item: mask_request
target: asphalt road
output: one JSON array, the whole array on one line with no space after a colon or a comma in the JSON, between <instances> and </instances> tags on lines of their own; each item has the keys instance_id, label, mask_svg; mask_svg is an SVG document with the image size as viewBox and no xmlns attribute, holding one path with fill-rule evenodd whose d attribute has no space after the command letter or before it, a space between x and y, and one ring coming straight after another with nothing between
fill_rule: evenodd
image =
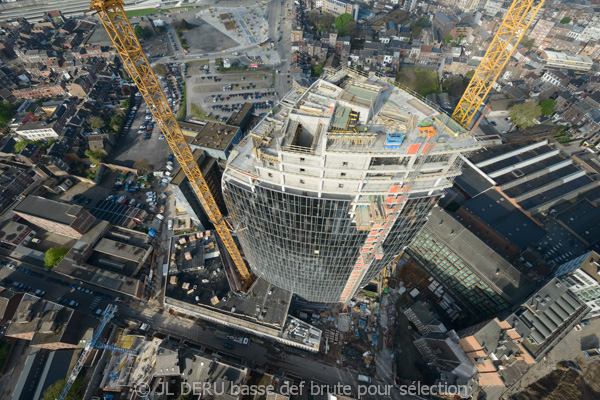
<instances>
[{"instance_id":1,"label":"asphalt road","mask_svg":"<svg viewBox=\"0 0 600 400\"><path fill-rule=\"evenodd\" d=\"M30 265L21 264L21 266L30 270L41 274L42 276L38 277L3 265L0 269L0 279L8 278L14 282L18 282L29 286L33 289L29 292L33 294L37 288L46 291L43 299L55 302L60 297L76 301L80 304L76 309L81 312L93 315L98 308L104 310L109 303L107 299L102 298L97 294L102 294L114 299L114 294L91 285L76 281L50 271ZM48 278L54 278L93 291L95 294L90 294L46 280ZM14 290L18 290L11 284L5 286ZM13 264L17 263L9 260Z\"/></svg>"},{"instance_id":2,"label":"asphalt road","mask_svg":"<svg viewBox=\"0 0 600 400\"><path fill-rule=\"evenodd\" d=\"M233 330L217 329L201 321L195 321L169 314L165 311L161 312L154 309L146 309L134 306L120 309L120 316L130 319L140 320L149 324L155 333L216 351L226 359L244 363L252 367L264 367L281 374L285 372L288 376L310 379L332 388L339 384L351 387L354 394L358 394L358 381L356 373L319 362L316 355L310 354L305 357L287 353L281 357L284 352L282 344L264 339L264 344L253 342L247 345L234 344L235 348L231 351L224 348L225 338L225 332L234 334L238 336L247 336L252 338L252 335ZM386 386L384 382L375 380L372 384L379 388L379 393L374 396L362 397L369 399L410 399L410 396L401 396L397 389ZM387 388L389 392L383 393Z\"/></svg>"}]
</instances>

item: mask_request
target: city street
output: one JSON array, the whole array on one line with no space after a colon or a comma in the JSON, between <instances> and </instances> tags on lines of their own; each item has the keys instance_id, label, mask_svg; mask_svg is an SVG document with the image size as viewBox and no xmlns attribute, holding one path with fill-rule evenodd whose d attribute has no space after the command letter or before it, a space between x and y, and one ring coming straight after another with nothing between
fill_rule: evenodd
<instances>
[{"instance_id":1,"label":"city street","mask_svg":"<svg viewBox=\"0 0 600 400\"><path fill-rule=\"evenodd\" d=\"M7 266L0 267L0 279L8 279L14 282L26 284L32 288L31 293L38 289L46 290L46 292L43 298L56 303L59 297L65 298L69 301L74 300L80 304L76 309L81 312L94 315L97 309L104 310L109 303L114 301L115 294L88 284L82 283L70 278L47 271L45 269L25 264L20 264L25 268L42 274L42 278L15 269L11 269ZM50 282L47 278L57 279L94 292L90 294L55 282ZM98 295L103 295L113 300L110 301ZM17 264L15 261L9 260L10 263ZM12 284L8 284L7 287L11 287Z\"/></svg>"},{"instance_id":2,"label":"city street","mask_svg":"<svg viewBox=\"0 0 600 400\"><path fill-rule=\"evenodd\" d=\"M282 345L265 339L263 345L252 341L248 346L236 345L233 351L236 362L241 358L247 365L257 367L265 367L280 374L284 373L289 376L310 379L330 387L340 384L351 386L355 392L358 385L357 374L344 369L322 363L316 360L317 356L311 354L306 357L286 353L283 359L281 355L284 351ZM228 355L223 346L226 340L222 330L218 330L201 321L196 322L188 319L151 309L145 309L134 305L129 308L123 308L118 311L120 316L145 322L149 324L154 331L159 334L209 348L218 352L227 359ZM378 397L384 399L410 399L410 396L400 396L397 389L393 389L389 396ZM390 383L376 380L372 384L384 387ZM246 335L232 329L231 333L243 336Z\"/></svg>"}]
</instances>

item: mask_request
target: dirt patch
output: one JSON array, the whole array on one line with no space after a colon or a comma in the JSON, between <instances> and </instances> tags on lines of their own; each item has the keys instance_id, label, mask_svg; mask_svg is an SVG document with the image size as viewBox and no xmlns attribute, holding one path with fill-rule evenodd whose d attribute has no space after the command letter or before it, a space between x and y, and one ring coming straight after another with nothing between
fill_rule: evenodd
<instances>
[{"instance_id":1,"label":"dirt patch","mask_svg":"<svg viewBox=\"0 0 600 400\"><path fill-rule=\"evenodd\" d=\"M199 26L183 33L183 37L189 45L189 51L192 52L197 51L212 52L225 50L239 45L239 43L217 29L216 29L210 24L202 20L199 20Z\"/></svg>"},{"instance_id":2,"label":"dirt patch","mask_svg":"<svg viewBox=\"0 0 600 400\"><path fill-rule=\"evenodd\" d=\"M225 14L220 14L219 17L221 20L226 20L231 18L231 17L230 13L223 13Z\"/></svg>"},{"instance_id":3,"label":"dirt patch","mask_svg":"<svg viewBox=\"0 0 600 400\"><path fill-rule=\"evenodd\" d=\"M583 372L578 363L569 361L557 363L557 369L526 388L526 389L510 397L511 400L537 400L542 399L555 400L596 400L600 398L600 391L595 390L591 385L597 386L600 379L599 362L592 364L585 368L585 372Z\"/></svg>"},{"instance_id":4,"label":"dirt patch","mask_svg":"<svg viewBox=\"0 0 600 400\"><path fill-rule=\"evenodd\" d=\"M224 22L225 29L229 31L234 30L236 29L236 25L235 22L231 21L226 21L228 22Z\"/></svg>"}]
</instances>

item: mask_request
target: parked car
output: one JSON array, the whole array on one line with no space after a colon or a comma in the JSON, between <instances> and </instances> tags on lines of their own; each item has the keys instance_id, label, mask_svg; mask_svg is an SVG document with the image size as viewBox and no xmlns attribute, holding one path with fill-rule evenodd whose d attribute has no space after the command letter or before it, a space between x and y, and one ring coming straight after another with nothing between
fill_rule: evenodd
<instances>
[{"instance_id":1,"label":"parked car","mask_svg":"<svg viewBox=\"0 0 600 400\"><path fill-rule=\"evenodd\" d=\"M36 290L35 290L34 294L39 297L40 297L44 296L46 292L44 290L38 289Z\"/></svg>"},{"instance_id":2,"label":"parked car","mask_svg":"<svg viewBox=\"0 0 600 400\"><path fill-rule=\"evenodd\" d=\"M75 308L77 308L79 305L80 304L76 301L72 300L69 302L69 306Z\"/></svg>"}]
</instances>

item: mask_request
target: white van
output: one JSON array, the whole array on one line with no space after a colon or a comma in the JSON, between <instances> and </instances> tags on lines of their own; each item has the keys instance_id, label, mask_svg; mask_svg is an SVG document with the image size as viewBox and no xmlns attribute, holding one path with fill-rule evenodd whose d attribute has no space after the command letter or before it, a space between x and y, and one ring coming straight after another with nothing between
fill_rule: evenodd
<instances>
[{"instance_id":1,"label":"white van","mask_svg":"<svg viewBox=\"0 0 600 400\"><path fill-rule=\"evenodd\" d=\"M165 220L164 219L164 216L161 214L157 214L156 217L158 219L161 221Z\"/></svg>"},{"instance_id":2,"label":"white van","mask_svg":"<svg viewBox=\"0 0 600 400\"><path fill-rule=\"evenodd\" d=\"M172 230L173 228L173 221L171 218L168 222L168 230Z\"/></svg>"}]
</instances>

